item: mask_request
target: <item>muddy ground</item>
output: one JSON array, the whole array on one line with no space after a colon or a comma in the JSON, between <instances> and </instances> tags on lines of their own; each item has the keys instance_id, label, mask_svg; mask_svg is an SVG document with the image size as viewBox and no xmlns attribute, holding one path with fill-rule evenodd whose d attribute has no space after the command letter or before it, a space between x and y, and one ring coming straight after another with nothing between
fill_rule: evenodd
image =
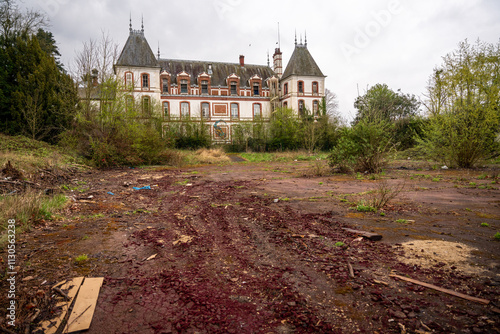
<instances>
[{"instance_id":1,"label":"muddy ground","mask_svg":"<svg viewBox=\"0 0 500 334\"><path fill-rule=\"evenodd\" d=\"M500 333L500 242L493 237L500 229L500 196L498 171L493 169L472 170L432 169L409 162L397 162L382 175L335 175L311 177L319 168L318 162L293 162L276 163L235 163L225 166L206 166L177 169L163 167L96 171L77 174L65 182L64 191L72 200L58 219L39 223L32 231L18 237L18 325L10 330L23 333L38 308L39 315L31 320L30 331L34 333L37 323L58 313L50 286L59 281L78 276L105 278L89 333L452 333ZM491 301L489 305L473 302L394 278L390 274L397 274ZM355 207L373 199L378 189L401 190L381 211L360 213ZM384 237L381 241L371 241L342 229L346 227L378 233ZM6 302L2 297L0 326L5 327ZM1 295L6 295L6 283L2 278ZM76 261L80 255L87 255L87 260ZM3 250L3 267L6 263L6 254ZM146 186L151 189L134 190Z\"/></svg>"}]
</instances>

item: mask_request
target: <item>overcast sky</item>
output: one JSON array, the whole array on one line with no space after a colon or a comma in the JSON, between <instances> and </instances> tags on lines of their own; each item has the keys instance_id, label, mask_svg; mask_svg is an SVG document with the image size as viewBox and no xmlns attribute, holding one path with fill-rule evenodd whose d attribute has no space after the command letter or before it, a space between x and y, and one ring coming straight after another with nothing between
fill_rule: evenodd
<instances>
[{"instance_id":1,"label":"overcast sky","mask_svg":"<svg viewBox=\"0 0 500 334\"><path fill-rule=\"evenodd\" d=\"M308 48L326 77L326 87L337 94L342 115L351 120L356 112L352 104L359 93L364 94L367 88L378 83L386 83L391 89L422 96L425 90L427 80L434 68L442 63L442 57L456 49L459 42L468 39L471 43L478 39L490 43L498 43L500 36L500 1L496 0L321 0L317 1L229 0L147 0L140 1L122 0L19 0L22 5L45 12L50 20L49 30L53 33L62 55L63 62L67 67L86 40L99 38L102 31L108 33L122 48L128 36L130 13L134 29L140 29L142 15L144 19L145 36L156 55L159 43L162 58L237 62L240 54L245 55L245 63L267 65L267 51L271 58L278 41L278 21L284 64L288 62L294 47L295 30L299 39L307 33Z\"/></svg>"}]
</instances>

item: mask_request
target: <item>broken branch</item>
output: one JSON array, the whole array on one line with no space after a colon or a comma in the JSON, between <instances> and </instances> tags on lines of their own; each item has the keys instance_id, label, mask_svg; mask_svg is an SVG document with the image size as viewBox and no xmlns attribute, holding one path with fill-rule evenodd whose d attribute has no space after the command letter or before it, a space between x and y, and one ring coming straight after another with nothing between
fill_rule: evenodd
<instances>
[{"instance_id":1,"label":"broken branch","mask_svg":"<svg viewBox=\"0 0 500 334\"><path fill-rule=\"evenodd\" d=\"M416 280L398 275L388 275L391 277L400 279L408 282L426 287L432 289L452 295L461 298L471 301L473 301L487 305L491 302L489 300L473 297L447 289L443 288L427 283Z\"/></svg>"}]
</instances>

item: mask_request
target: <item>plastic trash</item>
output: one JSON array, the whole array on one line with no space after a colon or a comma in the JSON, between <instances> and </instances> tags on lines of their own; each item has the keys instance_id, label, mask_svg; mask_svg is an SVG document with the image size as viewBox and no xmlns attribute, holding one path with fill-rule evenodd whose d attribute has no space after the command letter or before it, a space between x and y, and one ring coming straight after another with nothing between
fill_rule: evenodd
<instances>
[{"instance_id":1,"label":"plastic trash","mask_svg":"<svg viewBox=\"0 0 500 334\"><path fill-rule=\"evenodd\" d=\"M113 195L115 194L111 192L107 192L108 193L106 194Z\"/></svg>"},{"instance_id":2,"label":"plastic trash","mask_svg":"<svg viewBox=\"0 0 500 334\"><path fill-rule=\"evenodd\" d=\"M449 168L445 165L441 167L441 169L446 170Z\"/></svg>"},{"instance_id":3,"label":"plastic trash","mask_svg":"<svg viewBox=\"0 0 500 334\"><path fill-rule=\"evenodd\" d=\"M151 187L149 186L146 186L142 187L133 187L134 190L151 190Z\"/></svg>"}]
</instances>

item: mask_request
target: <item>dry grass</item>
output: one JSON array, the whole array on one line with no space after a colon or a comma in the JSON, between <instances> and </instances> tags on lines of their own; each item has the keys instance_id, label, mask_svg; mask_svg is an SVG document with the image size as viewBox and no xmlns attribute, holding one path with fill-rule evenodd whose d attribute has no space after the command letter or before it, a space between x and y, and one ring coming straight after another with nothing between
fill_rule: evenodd
<instances>
[{"instance_id":1,"label":"dry grass","mask_svg":"<svg viewBox=\"0 0 500 334\"><path fill-rule=\"evenodd\" d=\"M401 192L405 190L406 184L406 179L401 182L397 184L391 184L385 179L381 179L377 184L377 188L369 193L368 203L372 207L379 209L383 207L396 197L400 195Z\"/></svg>"},{"instance_id":2,"label":"dry grass","mask_svg":"<svg viewBox=\"0 0 500 334\"><path fill-rule=\"evenodd\" d=\"M226 154L223 149L219 148L212 148L208 149L204 148L200 149L195 152L195 158L199 164L215 164L228 163L231 161L230 159Z\"/></svg>"},{"instance_id":3,"label":"dry grass","mask_svg":"<svg viewBox=\"0 0 500 334\"><path fill-rule=\"evenodd\" d=\"M319 177L331 175L331 169L328 165L327 161L325 160L317 159L313 161L313 162L304 173L303 175L306 177Z\"/></svg>"}]
</instances>

